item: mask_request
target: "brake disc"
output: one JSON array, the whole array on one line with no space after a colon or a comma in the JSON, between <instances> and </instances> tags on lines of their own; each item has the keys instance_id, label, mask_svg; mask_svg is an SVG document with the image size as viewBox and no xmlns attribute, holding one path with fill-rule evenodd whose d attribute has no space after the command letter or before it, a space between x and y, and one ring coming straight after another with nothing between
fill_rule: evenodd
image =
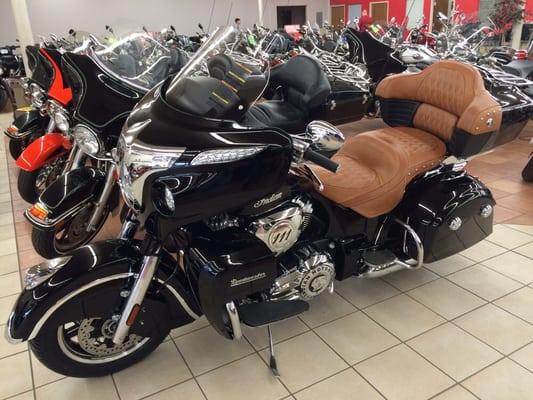
<instances>
[{"instance_id":1,"label":"brake disc","mask_svg":"<svg viewBox=\"0 0 533 400\"><path fill-rule=\"evenodd\" d=\"M131 348L144 339L137 335L131 334L124 340L122 344L114 344L111 339L116 328L116 322L110 319L105 321L99 329L95 328L96 323L100 319L94 318L82 320L79 326L77 334L78 342L80 347L89 354L99 357L111 356L125 351Z\"/></svg>"}]
</instances>

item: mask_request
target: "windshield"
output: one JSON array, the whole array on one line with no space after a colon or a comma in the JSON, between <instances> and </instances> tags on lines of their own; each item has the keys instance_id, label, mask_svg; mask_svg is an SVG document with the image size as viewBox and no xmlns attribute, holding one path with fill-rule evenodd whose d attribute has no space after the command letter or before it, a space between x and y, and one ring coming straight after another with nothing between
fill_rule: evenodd
<instances>
[{"instance_id":1,"label":"windshield","mask_svg":"<svg viewBox=\"0 0 533 400\"><path fill-rule=\"evenodd\" d=\"M170 83L165 95L172 105L189 113L216 118L237 118L237 114L241 115L263 95L270 73L267 59L262 51L248 53L243 48L241 40L248 40L230 26L217 28Z\"/></svg>"},{"instance_id":2,"label":"windshield","mask_svg":"<svg viewBox=\"0 0 533 400\"><path fill-rule=\"evenodd\" d=\"M97 48L90 52L90 56L96 61L98 65L113 76L130 85L138 89L145 91L150 89L166 78L170 74L176 72L177 62L173 56L171 49L167 48L145 33L133 33L110 44L98 46Z\"/></svg>"}]
</instances>

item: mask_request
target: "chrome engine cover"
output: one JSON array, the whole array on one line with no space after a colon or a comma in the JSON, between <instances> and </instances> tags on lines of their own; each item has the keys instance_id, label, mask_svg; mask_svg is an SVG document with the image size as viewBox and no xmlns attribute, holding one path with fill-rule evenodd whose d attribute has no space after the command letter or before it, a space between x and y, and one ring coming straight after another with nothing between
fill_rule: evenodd
<instances>
[{"instance_id":1,"label":"chrome engine cover","mask_svg":"<svg viewBox=\"0 0 533 400\"><path fill-rule=\"evenodd\" d=\"M271 291L271 297L276 300L285 299L283 300L302 299L307 300L317 296L327 290L333 293L333 287L335 275L335 268L330 256L324 252L317 252L309 248L304 248L297 256L299 260L298 265L288 270L276 280L275 285Z\"/></svg>"},{"instance_id":2,"label":"chrome engine cover","mask_svg":"<svg viewBox=\"0 0 533 400\"><path fill-rule=\"evenodd\" d=\"M288 206L281 210L260 218L249 225L248 230L267 245L270 250L277 255L285 252L291 248L297 241L302 231L306 228L307 216L312 213L312 207L311 203L296 199Z\"/></svg>"}]
</instances>

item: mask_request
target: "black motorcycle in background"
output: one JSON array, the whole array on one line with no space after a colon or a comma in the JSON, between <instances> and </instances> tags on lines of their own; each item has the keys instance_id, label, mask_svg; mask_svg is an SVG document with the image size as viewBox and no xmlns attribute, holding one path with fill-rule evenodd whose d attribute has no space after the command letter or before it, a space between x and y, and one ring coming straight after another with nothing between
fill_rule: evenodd
<instances>
[{"instance_id":1,"label":"black motorcycle in background","mask_svg":"<svg viewBox=\"0 0 533 400\"><path fill-rule=\"evenodd\" d=\"M18 44L13 46L6 46L0 47L0 112L4 111L10 99L12 104L16 103L13 96L11 87L7 81L8 78L19 78L24 76L24 67L21 56L14 52L21 47Z\"/></svg>"},{"instance_id":2,"label":"black motorcycle in background","mask_svg":"<svg viewBox=\"0 0 533 400\"><path fill-rule=\"evenodd\" d=\"M133 107L149 90L168 76L177 72L187 59L181 50L165 48L147 34L133 34L121 39L120 44L106 47L93 42L83 55L70 52L63 54L61 67L72 90L71 122L72 126L70 133L75 147L89 163L84 161L76 163L82 168L72 169L58 178L41 193L36 203L25 212L25 216L32 225L32 243L37 253L46 258L56 257L86 244L100 231L110 212L116 209L119 201L119 189L116 183L116 171L110 156L112 150L116 145L121 128Z\"/></svg>"}]
</instances>

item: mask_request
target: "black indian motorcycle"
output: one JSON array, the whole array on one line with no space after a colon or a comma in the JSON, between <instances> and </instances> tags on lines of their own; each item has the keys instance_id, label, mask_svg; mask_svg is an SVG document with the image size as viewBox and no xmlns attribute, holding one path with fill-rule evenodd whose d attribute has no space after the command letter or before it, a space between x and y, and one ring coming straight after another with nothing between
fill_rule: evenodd
<instances>
[{"instance_id":1,"label":"black indian motorcycle","mask_svg":"<svg viewBox=\"0 0 533 400\"><path fill-rule=\"evenodd\" d=\"M427 263L455 254L487 237L492 232L494 200L488 187L465 171L466 159L515 138L529 119L532 109L530 100L520 109L503 107L484 88L480 73L470 66L453 61L438 62L418 74L402 74L384 79L377 88L384 119L391 126L350 138L330 160L316 152L337 147L338 130L325 122L311 122L304 133L293 136L278 128L248 124L248 116L267 83L266 75L215 51L233 31L227 28L217 30L177 75L151 90L129 115L114 153L123 195L130 208L119 239L93 243L29 269L23 290L13 309L6 327L10 342L28 341L35 355L50 369L71 376L97 376L111 373L134 364L159 346L171 329L187 324L204 315L221 336L237 341L242 335L241 326L261 327L306 312L313 297L333 290L335 280L376 277L402 269L416 269ZM145 226L144 240L137 241L132 238L139 226ZM218 65L216 74L205 75L213 64ZM277 372L273 354L270 367Z\"/></svg>"}]
</instances>

